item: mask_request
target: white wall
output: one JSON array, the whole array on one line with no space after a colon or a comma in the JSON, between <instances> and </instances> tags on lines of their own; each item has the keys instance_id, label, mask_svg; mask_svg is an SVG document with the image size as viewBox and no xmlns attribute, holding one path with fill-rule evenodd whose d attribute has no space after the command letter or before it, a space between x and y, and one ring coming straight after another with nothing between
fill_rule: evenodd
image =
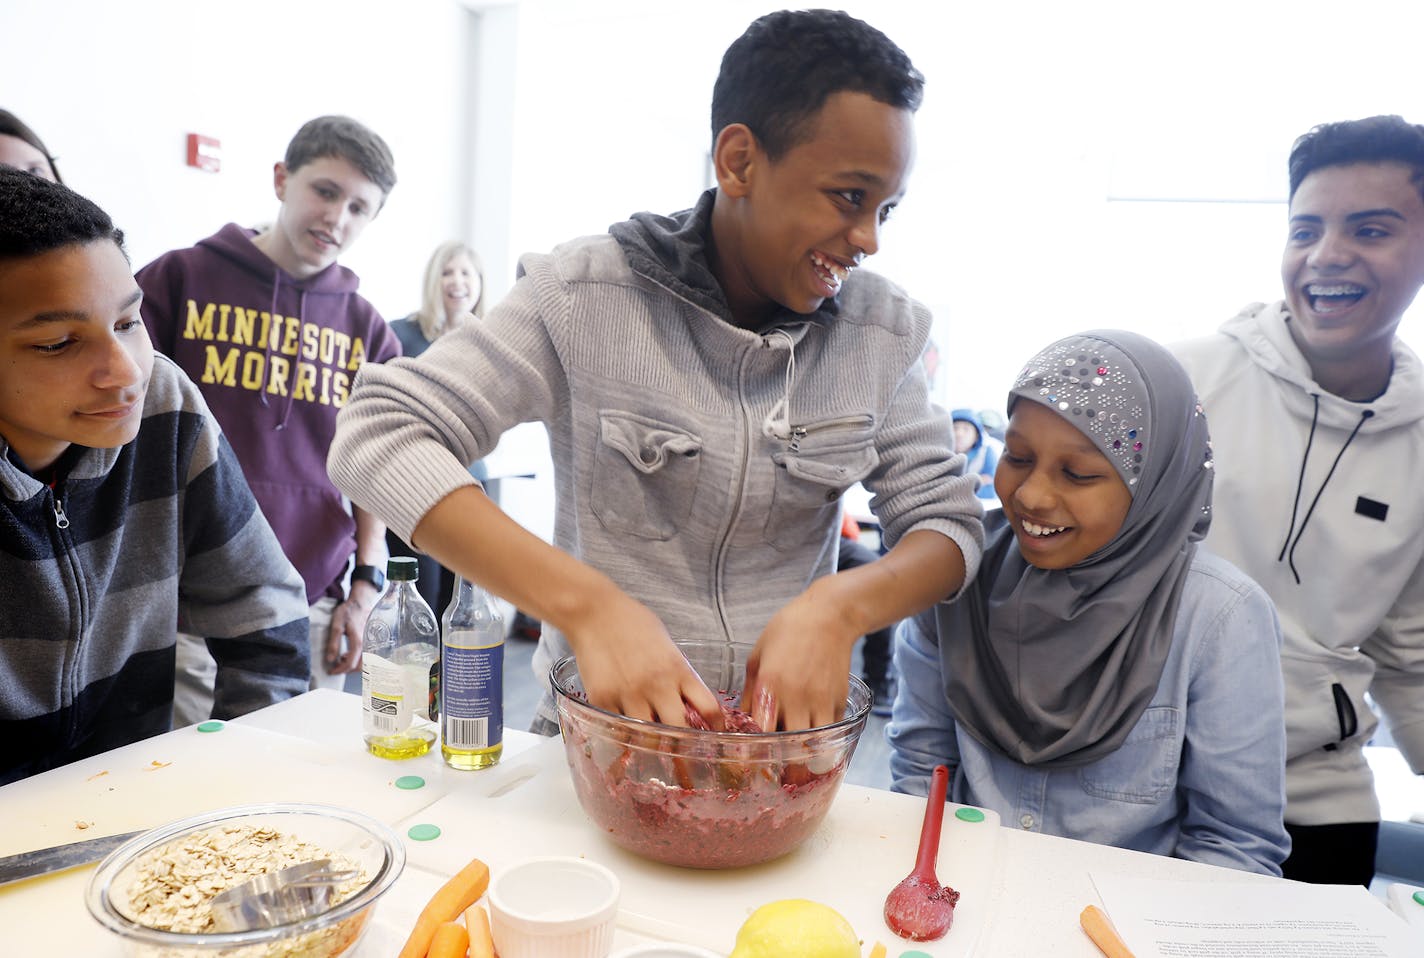
<instances>
[{"instance_id":1,"label":"white wall","mask_svg":"<svg viewBox=\"0 0 1424 958\"><path fill-rule=\"evenodd\" d=\"M1248 301L1279 298L1278 259L1284 236L1285 159L1294 137L1318 122L1392 112L1424 122L1417 38L1424 32L1424 5L1414 0L1357 0L1349 5L1317 0L1199 0L1169 5L1132 0L1035 0L1001 3L847 0L839 5L880 28L905 48L927 77L926 99L918 119L919 155L910 190L872 264L934 309L949 384L941 398L955 405L998 406L1012 377L1030 353L1059 335L1095 326L1128 326L1167 340L1211 330ZM755 16L786 4L725 0L714 2L527 0L520 6L512 194L512 248L541 249L574 235L596 231L638 209L669 211L689 206L704 182L710 95L721 53ZM1404 333L1419 341L1419 319L1409 319Z\"/></svg>"},{"instance_id":2,"label":"white wall","mask_svg":"<svg viewBox=\"0 0 1424 958\"><path fill-rule=\"evenodd\" d=\"M101 203L126 233L135 268L170 248L190 245L230 220L249 225L272 220L277 210L271 171L293 133L308 119L326 113L348 113L377 131L392 147L399 181L385 208L342 261L362 277L362 292L388 317L403 315L417 308L424 264L437 243L463 233L470 203L465 61L471 12L456 0L340 0L244 0L226 5L197 0L4 0L0 5L0 104L30 124L54 151L67 184ZM217 136L223 143L222 171L214 176L185 166L188 132Z\"/></svg>"},{"instance_id":3,"label":"white wall","mask_svg":"<svg viewBox=\"0 0 1424 958\"><path fill-rule=\"evenodd\" d=\"M32 123L56 150L69 183L103 203L129 233L136 264L205 235L230 218L253 224L275 214L269 169L300 122L322 112L347 112L372 125L393 145L401 180L388 206L346 259L379 309L394 317L415 307L424 259L446 235L473 235L487 262L493 295L508 290L518 253L597 231L639 209L669 211L689 205L707 180L708 106L721 53L754 17L780 4L739 0L249 0L227 5L189 0L3 0L0 4L0 103ZM1424 5L1415 0L1203 0L1170 6L1130 0L1023 0L1013 3L848 0L843 5L902 44L928 77L917 170L873 265L935 309L950 404L996 405L1026 355L1055 336L1090 326L1129 326L1167 340L1211 329L1247 301L1278 297L1286 154L1294 137L1317 122L1392 111L1424 121L1417 38L1424 32ZM191 130L222 137L225 169L215 177L183 167L184 135ZM1405 338L1424 339L1411 316Z\"/></svg>"}]
</instances>

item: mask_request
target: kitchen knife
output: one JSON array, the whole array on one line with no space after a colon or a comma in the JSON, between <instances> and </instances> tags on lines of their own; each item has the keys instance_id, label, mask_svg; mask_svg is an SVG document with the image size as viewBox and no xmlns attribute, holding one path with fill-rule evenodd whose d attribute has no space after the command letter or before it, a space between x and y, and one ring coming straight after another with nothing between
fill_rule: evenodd
<instances>
[{"instance_id":1,"label":"kitchen knife","mask_svg":"<svg viewBox=\"0 0 1424 958\"><path fill-rule=\"evenodd\" d=\"M99 861L122 844L147 830L139 830L40 849L0 858L0 885Z\"/></svg>"}]
</instances>

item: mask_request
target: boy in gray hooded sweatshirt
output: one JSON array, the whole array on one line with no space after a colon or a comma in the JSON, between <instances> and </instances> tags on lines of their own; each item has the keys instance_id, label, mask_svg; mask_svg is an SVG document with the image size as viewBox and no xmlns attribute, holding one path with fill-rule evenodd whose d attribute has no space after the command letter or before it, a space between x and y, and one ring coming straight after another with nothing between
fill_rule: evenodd
<instances>
[{"instance_id":1,"label":"boy in gray hooded sweatshirt","mask_svg":"<svg viewBox=\"0 0 1424 958\"><path fill-rule=\"evenodd\" d=\"M882 225L906 189L923 79L902 51L872 27L839 12L769 13L728 49L712 97L715 185L692 209L666 216L642 213L608 231L522 258L517 286L486 318L442 338L419 360L363 369L340 420L328 467L336 484L410 542L547 623L533 665L542 677L556 659L573 651L592 703L638 718L685 726L687 705L716 727L723 723L716 700L679 654L670 636L752 645L748 686L766 693L753 713L765 727L806 728L839 719L846 699L852 645L862 636L957 592L978 562L982 533L975 484L950 446L949 417L931 407L920 357L931 324L927 311L886 280L855 268L879 248ZM464 467L489 452L507 428L531 419L548 425L556 474L555 549L517 526L483 495ZM859 480L869 488L890 552L869 565L835 574L841 494ZM534 729L555 730L552 699L545 694Z\"/></svg>"}]
</instances>

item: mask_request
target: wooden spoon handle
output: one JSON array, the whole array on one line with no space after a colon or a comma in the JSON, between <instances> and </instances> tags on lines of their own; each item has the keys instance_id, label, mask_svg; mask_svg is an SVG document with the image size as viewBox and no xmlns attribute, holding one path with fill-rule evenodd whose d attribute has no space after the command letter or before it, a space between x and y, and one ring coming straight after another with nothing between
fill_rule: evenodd
<instances>
[{"instance_id":1,"label":"wooden spoon handle","mask_svg":"<svg viewBox=\"0 0 1424 958\"><path fill-rule=\"evenodd\" d=\"M913 874L922 881L934 881L936 864L946 800L948 780L948 768L942 764L933 769L915 867Z\"/></svg>"}]
</instances>

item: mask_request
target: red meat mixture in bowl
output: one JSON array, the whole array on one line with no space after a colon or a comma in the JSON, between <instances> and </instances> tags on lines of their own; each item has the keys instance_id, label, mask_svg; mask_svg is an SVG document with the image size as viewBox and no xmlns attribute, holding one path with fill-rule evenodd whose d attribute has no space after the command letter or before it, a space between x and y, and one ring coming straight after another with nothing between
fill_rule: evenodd
<instances>
[{"instance_id":1,"label":"red meat mixture in bowl","mask_svg":"<svg viewBox=\"0 0 1424 958\"><path fill-rule=\"evenodd\" d=\"M869 691L853 680L845 719L823 728L794 732L763 732L750 715L738 707L739 691L719 691L728 731L711 731L699 718L690 729L634 720L590 706L580 691L566 690L557 680L562 663L555 667L558 713L575 790L586 814L620 846L645 858L681 866L712 869L741 867L768 861L792 851L815 831L827 813L843 779L869 709Z\"/></svg>"}]
</instances>

